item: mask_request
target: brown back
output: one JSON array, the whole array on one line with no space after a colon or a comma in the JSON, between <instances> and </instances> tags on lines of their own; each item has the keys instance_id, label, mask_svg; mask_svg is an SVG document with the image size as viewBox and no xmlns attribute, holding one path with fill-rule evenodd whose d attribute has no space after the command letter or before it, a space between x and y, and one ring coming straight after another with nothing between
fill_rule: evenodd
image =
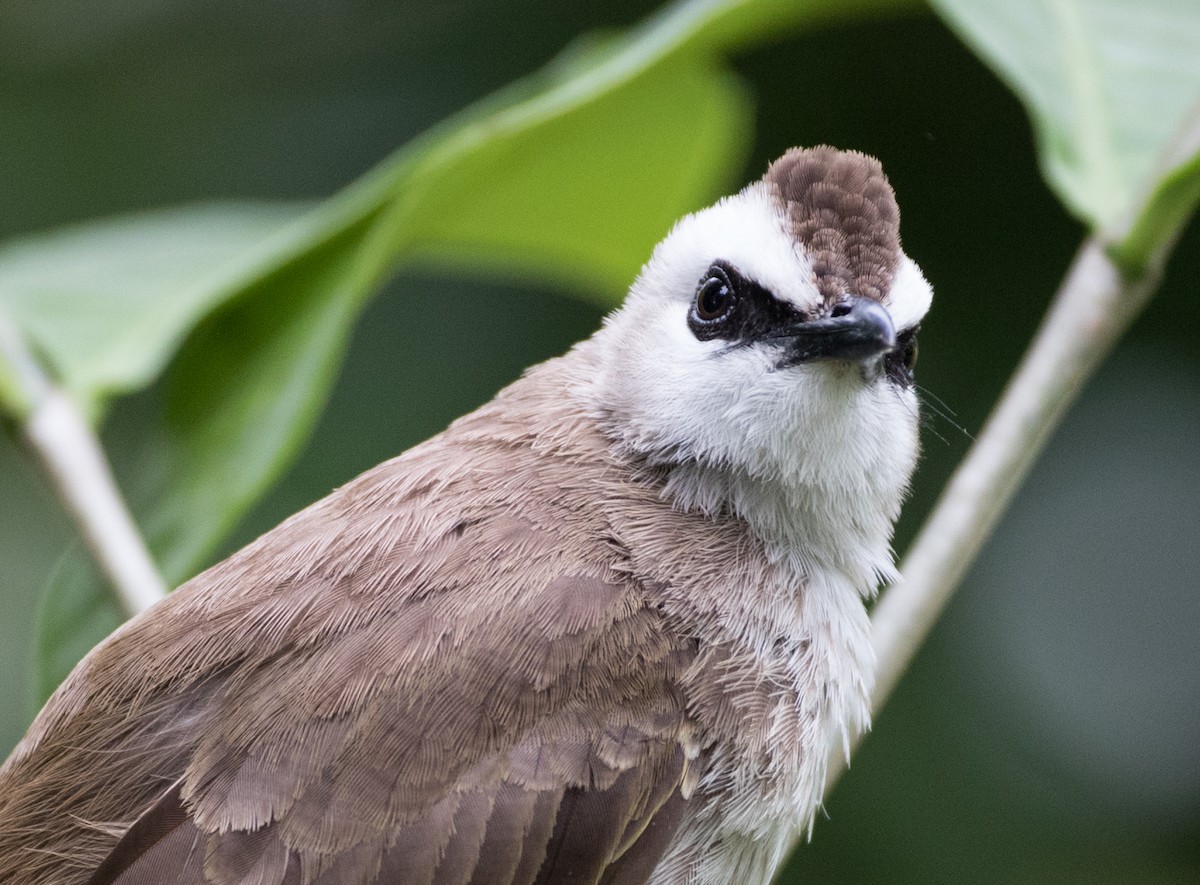
<instances>
[{"instance_id":1,"label":"brown back","mask_svg":"<svg viewBox=\"0 0 1200 885\"><path fill-rule=\"evenodd\" d=\"M57 692L0 774L0 882L68 883L202 881L218 883L499 882L644 881L674 833L699 768L680 679L697 652L694 641L667 622L609 514L627 505L670 515L653 486L632 481L592 422L568 402L559 371L544 366L435 439L359 477L197 578L93 651Z\"/></svg>"}]
</instances>

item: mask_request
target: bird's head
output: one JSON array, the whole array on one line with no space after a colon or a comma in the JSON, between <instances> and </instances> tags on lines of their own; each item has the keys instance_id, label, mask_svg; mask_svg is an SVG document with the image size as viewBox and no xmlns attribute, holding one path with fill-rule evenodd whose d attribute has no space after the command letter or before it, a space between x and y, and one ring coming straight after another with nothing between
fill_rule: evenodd
<instances>
[{"instance_id":1,"label":"bird's head","mask_svg":"<svg viewBox=\"0 0 1200 885\"><path fill-rule=\"evenodd\" d=\"M731 503L743 512L770 488L786 489L784 509L810 509L817 523L832 505L853 521L884 522L889 535L918 453L918 414L913 382L917 329L931 302L931 289L916 265L901 251L897 201L878 161L863 154L819 147L791 150L744 190L680 221L652 255L620 309L610 316L596 339L602 353L593 395L621 446L654 464L677 468L673 491L683 503L709 509ZM814 520L800 517L811 537ZM768 520L792 519L777 513Z\"/></svg>"}]
</instances>

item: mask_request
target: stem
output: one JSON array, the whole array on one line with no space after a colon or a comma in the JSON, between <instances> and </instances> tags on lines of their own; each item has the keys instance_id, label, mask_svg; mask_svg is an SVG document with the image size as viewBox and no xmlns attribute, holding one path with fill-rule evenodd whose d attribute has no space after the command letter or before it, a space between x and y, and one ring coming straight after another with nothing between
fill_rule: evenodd
<instances>
[{"instance_id":1,"label":"stem","mask_svg":"<svg viewBox=\"0 0 1200 885\"><path fill-rule=\"evenodd\" d=\"M1097 235L1086 239L1057 293L1038 333L977 440L947 486L900 567L903 578L882 596L872 615L872 634L877 658L876 681L872 699L872 716L877 716L927 636L953 592L984 544L1055 428L1088 379L1156 290L1167 250L1161 250L1153 267L1135 281L1124 277L1108 255L1106 243ZM840 746L830 756L825 792L827 796L848 762Z\"/></svg>"},{"instance_id":2,"label":"stem","mask_svg":"<svg viewBox=\"0 0 1200 885\"><path fill-rule=\"evenodd\" d=\"M52 382L29 351L14 323L0 310L0 404L15 418L21 435L41 465L68 513L74 520L86 544L128 615L133 616L165 596L165 587L113 477L98 439L71 398Z\"/></svg>"},{"instance_id":3,"label":"stem","mask_svg":"<svg viewBox=\"0 0 1200 885\"><path fill-rule=\"evenodd\" d=\"M1156 177L1149 191L1108 231L1086 238L1053 300L1048 314L977 440L956 471L901 565L901 579L882 596L872 615L872 632L877 661L871 716L878 715L1056 427L1087 381L1156 291L1167 260L1195 207L1197 194L1178 195L1165 214ZM1179 138L1165 150L1160 169L1171 172L1200 157L1200 104L1182 126ZM1155 241L1138 253L1139 261L1123 273L1115 260L1146 212L1164 212L1153 228ZM824 793L827 797L863 736L857 735L848 749L831 749ZM1134 265L1141 271L1135 277L1128 272Z\"/></svg>"},{"instance_id":4,"label":"stem","mask_svg":"<svg viewBox=\"0 0 1200 885\"><path fill-rule=\"evenodd\" d=\"M1081 247L1033 343L977 441L952 478L901 566L903 580L886 593L872 615L873 636L878 662L872 711L881 709L958 584L985 542L1057 425L1082 388L1157 287L1158 273L1132 281L1122 278L1099 239L1091 237Z\"/></svg>"}]
</instances>

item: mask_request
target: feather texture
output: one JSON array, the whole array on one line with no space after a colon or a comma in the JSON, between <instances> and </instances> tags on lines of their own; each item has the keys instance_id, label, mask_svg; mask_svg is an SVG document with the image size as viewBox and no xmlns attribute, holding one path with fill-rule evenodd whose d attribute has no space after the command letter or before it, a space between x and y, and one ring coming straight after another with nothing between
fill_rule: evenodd
<instances>
[{"instance_id":1,"label":"feather texture","mask_svg":"<svg viewBox=\"0 0 1200 885\"><path fill-rule=\"evenodd\" d=\"M863 598L891 568L888 538L918 451L913 397L848 365L778 367L775 337L733 348L688 334L686 319L704 268L720 258L781 303L780 316L816 315L850 286L913 325L929 305L930 287L899 250L895 199L874 160L821 148L790 153L744 192L684 220L658 249L624 305L590 341L537 368L434 438L358 477L194 579L91 651L55 693L0 771L0 884L39 885L422 885L714 885L765 880L818 805L828 738L865 720L872 662Z\"/></svg>"},{"instance_id":2,"label":"feather texture","mask_svg":"<svg viewBox=\"0 0 1200 885\"><path fill-rule=\"evenodd\" d=\"M58 883L210 882L216 885L389 881L442 883L595 881L629 852L663 806L695 780L696 742L680 684L695 655L694 639L675 630L636 569L609 513L582 503L599 490L615 505L631 496L653 511L669 512L654 488L617 469L594 426L575 411L552 444L529 434L534 409L565 408L543 370L504 393L503 421L496 406L456 423L447 433L357 479L194 580L96 649L63 684L0 775L0 880ZM71 790L96 770L105 770L103 789Z\"/></svg>"}]
</instances>

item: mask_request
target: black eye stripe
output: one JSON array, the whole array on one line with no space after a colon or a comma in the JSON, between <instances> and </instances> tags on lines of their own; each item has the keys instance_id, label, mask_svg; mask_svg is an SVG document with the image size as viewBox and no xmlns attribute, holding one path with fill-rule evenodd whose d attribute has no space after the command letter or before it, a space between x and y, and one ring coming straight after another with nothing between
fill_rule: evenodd
<instances>
[{"instance_id":1,"label":"black eye stripe","mask_svg":"<svg viewBox=\"0 0 1200 885\"><path fill-rule=\"evenodd\" d=\"M802 312L778 299L767 289L747 279L726 262L718 261L713 264L697 283L697 295L699 299L712 279L722 279L728 282L734 298L732 309L716 320L705 318L709 312L695 302L689 312L688 323L693 333L701 340L721 339L736 344L746 344L758 340L771 333L806 320Z\"/></svg>"},{"instance_id":2,"label":"black eye stripe","mask_svg":"<svg viewBox=\"0 0 1200 885\"><path fill-rule=\"evenodd\" d=\"M700 341L720 340L728 343L723 352L775 337L792 326L810 319L804 312L777 298L766 288L746 278L727 262L717 261L708 268L699 280L688 315L689 328ZM913 386L919 324L898 333L895 348L884 357L884 371L893 383L905 387Z\"/></svg>"}]
</instances>

